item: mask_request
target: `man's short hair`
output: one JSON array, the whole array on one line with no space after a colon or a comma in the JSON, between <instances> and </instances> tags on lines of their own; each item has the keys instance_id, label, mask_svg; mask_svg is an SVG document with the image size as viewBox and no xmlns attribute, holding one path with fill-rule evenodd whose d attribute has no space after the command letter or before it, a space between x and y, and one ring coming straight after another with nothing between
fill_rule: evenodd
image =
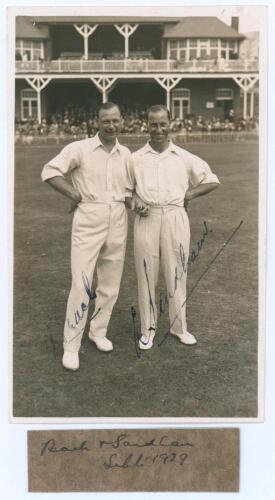
<instances>
[{"instance_id":1,"label":"man's short hair","mask_svg":"<svg viewBox=\"0 0 275 500\"><path fill-rule=\"evenodd\" d=\"M148 109L147 114L147 119L149 119L149 114L152 113L156 113L161 111L165 111L170 122L170 112L167 107L161 104L155 104L157 105L153 105Z\"/></svg>"},{"instance_id":2,"label":"man's short hair","mask_svg":"<svg viewBox=\"0 0 275 500\"><path fill-rule=\"evenodd\" d=\"M107 102L102 104L101 105L98 110L98 117L100 113L100 111L108 110L113 108L117 108L120 114L121 114L119 106L115 103L111 102Z\"/></svg>"}]
</instances>

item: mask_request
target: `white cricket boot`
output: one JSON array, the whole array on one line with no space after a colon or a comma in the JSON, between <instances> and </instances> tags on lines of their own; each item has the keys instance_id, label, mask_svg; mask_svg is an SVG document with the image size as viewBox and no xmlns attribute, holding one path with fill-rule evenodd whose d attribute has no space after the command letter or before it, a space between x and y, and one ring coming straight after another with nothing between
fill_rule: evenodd
<instances>
[{"instance_id":1,"label":"white cricket boot","mask_svg":"<svg viewBox=\"0 0 275 500\"><path fill-rule=\"evenodd\" d=\"M100 337L94 336L90 333L89 332L89 337L91 341L95 343L98 350L106 352L109 352L113 350L113 345L111 341L105 337Z\"/></svg>"},{"instance_id":2,"label":"white cricket boot","mask_svg":"<svg viewBox=\"0 0 275 500\"><path fill-rule=\"evenodd\" d=\"M151 331L149 335L142 335L140 339L139 340L139 348L142 350L148 350L152 348L153 344L154 337L156 333Z\"/></svg>"},{"instance_id":3,"label":"white cricket boot","mask_svg":"<svg viewBox=\"0 0 275 500\"><path fill-rule=\"evenodd\" d=\"M181 343L188 345L194 345L198 342L197 341L195 337L195 336L190 333L186 331L182 334L179 334L173 333L173 335L177 336L179 339Z\"/></svg>"},{"instance_id":4,"label":"white cricket boot","mask_svg":"<svg viewBox=\"0 0 275 500\"><path fill-rule=\"evenodd\" d=\"M79 356L78 352L73 352L67 351L65 350L63 355L62 362L63 367L69 370L75 371L79 369Z\"/></svg>"}]
</instances>

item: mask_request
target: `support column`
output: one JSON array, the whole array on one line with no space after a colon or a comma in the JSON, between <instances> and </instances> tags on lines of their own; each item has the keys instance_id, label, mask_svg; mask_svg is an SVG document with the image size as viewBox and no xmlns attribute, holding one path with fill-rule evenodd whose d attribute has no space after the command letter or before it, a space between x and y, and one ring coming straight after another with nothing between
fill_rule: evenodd
<instances>
[{"instance_id":1,"label":"support column","mask_svg":"<svg viewBox=\"0 0 275 500\"><path fill-rule=\"evenodd\" d=\"M38 121L40 125L42 119L41 110L41 92L47 85L50 82L51 78L35 77L29 77L31 78L26 78L26 80L29 84L37 93L37 99L38 105L37 107Z\"/></svg>"},{"instance_id":2,"label":"support column","mask_svg":"<svg viewBox=\"0 0 275 500\"><path fill-rule=\"evenodd\" d=\"M247 116L247 92L248 91L244 90L243 97L244 98L243 105L243 116L246 120Z\"/></svg>"},{"instance_id":3,"label":"support column","mask_svg":"<svg viewBox=\"0 0 275 500\"><path fill-rule=\"evenodd\" d=\"M84 40L84 59L87 60L88 58L88 40L91 34L94 33L94 32L98 26L98 24L94 25L90 25L86 24L80 25L74 24L75 29L80 33Z\"/></svg>"},{"instance_id":4,"label":"support column","mask_svg":"<svg viewBox=\"0 0 275 500\"><path fill-rule=\"evenodd\" d=\"M181 77L155 77L155 79L166 91L166 105L168 110L170 111L171 104L170 99L170 92L178 83L181 79L183 77L179 76Z\"/></svg>"},{"instance_id":5,"label":"support column","mask_svg":"<svg viewBox=\"0 0 275 500\"><path fill-rule=\"evenodd\" d=\"M171 108L170 103L171 103L170 96L170 89L167 89L166 94L166 106L169 111L170 111L170 106Z\"/></svg>"},{"instance_id":6,"label":"support column","mask_svg":"<svg viewBox=\"0 0 275 500\"><path fill-rule=\"evenodd\" d=\"M108 94L113 86L117 78L115 77L90 77L91 80L102 94L102 101L103 103L108 102Z\"/></svg>"},{"instance_id":7,"label":"support column","mask_svg":"<svg viewBox=\"0 0 275 500\"><path fill-rule=\"evenodd\" d=\"M250 95L250 118L253 118L254 114L254 91L252 91Z\"/></svg>"},{"instance_id":8,"label":"support column","mask_svg":"<svg viewBox=\"0 0 275 500\"><path fill-rule=\"evenodd\" d=\"M120 25L116 24L114 25L118 32L124 37L125 47L125 58L126 60L129 56L129 37L132 35L139 25L137 24L133 25L126 23L127 24Z\"/></svg>"},{"instance_id":9,"label":"support column","mask_svg":"<svg viewBox=\"0 0 275 500\"><path fill-rule=\"evenodd\" d=\"M234 76L233 78L234 80L243 91L244 95L243 110L243 118L246 119L247 117L247 96L248 90L252 89L259 79L259 77L254 75L249 75L251 76ZM250 110L251 112L251 107Z\"/></svg>"}]
</instances>

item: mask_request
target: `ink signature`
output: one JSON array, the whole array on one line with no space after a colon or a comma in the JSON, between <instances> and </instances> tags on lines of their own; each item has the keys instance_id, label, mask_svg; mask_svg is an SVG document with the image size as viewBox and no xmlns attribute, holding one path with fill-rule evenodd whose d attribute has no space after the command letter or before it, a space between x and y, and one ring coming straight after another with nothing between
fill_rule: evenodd
<instances>
[{"instance_id":1,"label":"ink signature","mask_svg":"<svg viewBox=\"0 0 275 500\"><path fill-rule=\"evenodd\" d=\"M188 262L188 266L192 265L199 256L200 253L204 244L205 240L208 235L208 234L213 232L212 228L208 230L207 222L205 221L203 221L204 229L204 231L201 238L197 241L196 246L196 248L193 248L190 253L190 256Z\"/></svg>"},{"instance_id":2,"label":"ink signature","mask_svg":"<svg viewBox=\"0 0 275 500\"><path fill-rule=\"evenodd\" d=\"M223 243L217 252L208 264L196 282L187 295L185 300L181 305L169 327L169 328L158 345L160 347L164 343L167 338L169 334L171 329L178 318L180 312L202 279L212 266L216 260L233 238L243 224L243 219L240 222L230 235L227 240ZM206 237L213 230L208 230L207 224L204 220L204 227L205 229L202 237L197 243L197 251L192 249L191 254L190 261L194 263L202 249L203 245L205 241ZM176 267L175 274L175 282L173 294L169 294L172 299L177 288L177 283L179 279L183 276L183 273L187 271L186 261L183 250L182 246L180 247L181 273L179 275ZM155 313L151 295L148 277L146 262L144 258L144 267L149 295L150 311L151 316L151 308ZM166 294L164 297L161 294L160 303L160 310L163 314L165 304L169 304L169 298Z\"/></svg>"},{"instance_id":3,"label":"ink signature","mask_svg":"<svg viewBox=\"0 0 275 500\"><path fill-rule=\"evenodd\" d=\"M82 280L84 288L88 297L88 302L81 302L79 308L75 311L74 316L74 320L72 321L68 318L66 319L67 325L70 329L77 329L80 322L84 317L85 313L89 308L90 302L96 298L96 294L90 285L88 278L84 272L82 272ZM85 326L79 330L74 337L69 340L65 339L64 342L67 343L73 342L75 339L83 333ZM92 321L96 316L100 312L101 308L98 309L93 315L91 319Z\"/></svg>"},{"instance_id":4,"label":"ink signature","mask_svg":"<svg viewBox=\"0 0 275 500\"><path fill-rule=\"evenodd\" d=\"M230 242L243 224L243 220L242 219L236 228L235 228L228 238L221 246L214 256L210 261L204 270L191 289L187 295L185 300L184 301L181 305L169 327L169 328L158 345L160 347L165 341L170 333L170 331L178 318L178 315L187 302L194 291L197 287L200 282L201 281L212 266L221 253L225 250L226 247Z\"/></svg>"},{"instance_id":5,"label":"ink signature","mask_svg":"<svg viewBox=\"0 0 275 500\"><path fill-rule=\"evenodd\" d=\"M141 350L139 347L139 337L136 325L136 311L134 306L131 307L131 312L133 324L133 331L134 343L137 356L139 359L141 356Z\"/></svg>"},{"instance_id":6,"label":"ink signature","mask_svg":"<svg viewBox=\"0 0 275 500\"><path fill-rule=\"evenodd\" d=\"M192 263L193 264L198 257L201 251L206 238L211 230L208 231L207 223L205 220L203 223L204 227L204 231L202 236L197 242L197 248L191 250L191 255L188 261L188 266L187 265L186 259L183 246L180 242L179 251L181 267L181 271L179 275L177 266L175 269L174 285L174 289L172 293L169 292L167 299L169 303L169 298L173 298L175 294L177 289L177 285L178 281L182 279L183 275L187 273L187 267Z\"/></svg>"},{"instance_id":7,"label":"ink signature","mask_svg":"<svg viewBox=\"0 0 275 500\"><path fill-rule=\"evenodd\" d=\"M192 448L193 444L186 442L181 442L176 440L170 441L167 435L162 435L159 439L153 438L148 441L140 442L142 443L136 442L132 442L128 440L128 435L124 433L117 436L116 440L110 441L100 440L100 448L107 447L112 447L113 449L117 449L121 447L136 447L140 448L147 447L183 447L188 446Z\"/></svg>"},{"instance_id":8,"label":"ink signature","mask_svg":"<svg viewBox=\"0 0 275 500\"><path fill-rule=\"evenodd\" d=\"M169 299L173 298L176 292L178 283L187 272L187 266L194 263L199 256L206 238L212 230L208 230L207 222L203 221L204 231L201 237L197 242L196 249L191 249L191 256L187 263L182 242L179 247L180 265L180 272L176 266L174 277L174 287L173 291L165 294L160 293L159 302L160 317L165 311L165 306L169 303ZM147 286L149 298L150 310L149 315L150 313L149 341L151 332L156 330L156 314L152 298L150 287L146 260L144 259L143 263ZM133 334L136 353L139 358L141 357L141 351L139 347L139 337L135 323L136 313L135 307L131 306L131 312L133 324Z\"/></svg>"},{"instance_id":9,"label":"ink signature","mask_svg":"<svg viewBox=\"0 0 275 500\"><path fill-rule=\"evenodd\" d=\"M156 319L156 313L154 308L154 304L152 298L149 282L146 260L144 259L143 265L144 263L144 269L148 291L149 296L150 312L150 324L149 331L155 331ZM152 316L153 318L153 326L152 323Z\"/></svg>"},{"instance_id":10,"label":"ink signature","mask_svg":"<svg viewBox=\"0 0 275 500\"><path fill-rule=\"evenodd\" d=\"M110 441L100 440L100 448L110 448L122 450L132 448L146 448L141 453L137 454L133 451L129 453L121 458L117 453L112 453L104 463L104 468L108 470L116 468L117 469L135 468L140 467L151 466L155 464L163 464L174 463L181 466L183 465L187 459L188 455L186 452L164 452L154 454L147 451L153 448L160 448L171 447L179 449L185 447L193 447L194 445L188 442L169 439L165 434L158 438L153 437L147 441L137 442L131 442L125 432L117 436L114 440Z\"/></svg>"},{"instance_id":11,"label":"ink signature","mask_svg":"<svg viewBox=\"0 0 275 500\"><path fill-rule=\"evenodd\" d=\"M79 446L69 447L66 446L58 447L56 445L55 439L50 438L47 442L46 442L42 444L41 452L40 455L42 456L47 453L60 453L69 452L86 451L90 451L90 450L87 445L87 441L83 441Z\"/></svg>"}]
</instances>

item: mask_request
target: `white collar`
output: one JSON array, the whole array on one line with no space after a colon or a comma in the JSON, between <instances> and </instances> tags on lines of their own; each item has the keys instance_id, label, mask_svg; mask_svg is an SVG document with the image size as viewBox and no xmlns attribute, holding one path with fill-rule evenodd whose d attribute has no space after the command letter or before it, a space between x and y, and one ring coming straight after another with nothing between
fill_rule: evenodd
<instances>
[{"instance_id":1,"label":"white collar","mask_svg":"<svg viewBox=\"0 0 275 500\"><path fill-rule=\"evenodd\" d=\"M143 149L143 154L145 154L149 152L159 155L167 153L173 152L178 154L177 147L172 141L173 140L169 139L169 143L168 148L166 148L163 152L159 152L153 149L150 144L149 141L146 143Z\"/></svg>"},{"instance_id":2,"label":"white collar","mask_svg":"<svg viewBox=\"0 0 275 500\"><path fill-rule=\"evenodd\" d=\"M102 146L104 149L104 146L101 140L100 141L99 133L98 133L92 138L91 139L91 144L92 150L96 150L95 149ZM117 138L116 139L115 144L111 151L112 152L117 151L121 151L121 146Z\"/></svg>"}]
</instances>

